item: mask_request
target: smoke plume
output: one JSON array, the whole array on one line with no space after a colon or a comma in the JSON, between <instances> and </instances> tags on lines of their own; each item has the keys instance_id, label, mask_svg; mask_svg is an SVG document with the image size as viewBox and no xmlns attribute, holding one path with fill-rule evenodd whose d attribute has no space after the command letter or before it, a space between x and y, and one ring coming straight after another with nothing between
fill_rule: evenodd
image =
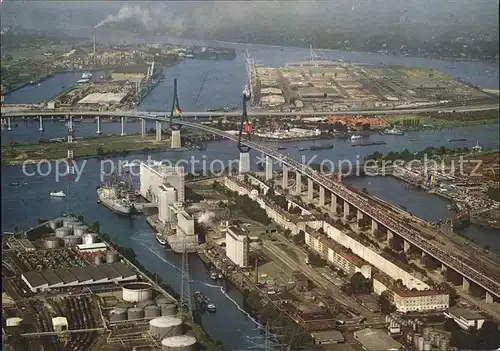
<instances>
[{"instance_id":1,"label":"smoke plume","mask_svg":"<svg viewBox=\"0 0 500 351\"><path fill-rule=\"evenodd\" d=\"M198 219L198 223L203 224L208 224L210 223L212 219L215 215L213 212L204 212Z\"/></svg>"}]
</instances>

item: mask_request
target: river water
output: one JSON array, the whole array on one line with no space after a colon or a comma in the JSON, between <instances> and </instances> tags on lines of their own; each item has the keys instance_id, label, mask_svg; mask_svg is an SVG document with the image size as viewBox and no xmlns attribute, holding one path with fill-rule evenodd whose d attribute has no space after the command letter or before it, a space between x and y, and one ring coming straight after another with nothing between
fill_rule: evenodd
<instances>
[{"instance_id":1,"label":"river water","mask_svg":"<svg viewBox=\"0 0 500 351\"><path fill-rule=\"evenodd\" d=\"M77 210L89 221L99 221L103 230L120 246L132 247L140 260L148 270L155 272L178 291L180 291L179 256L163 248L156 242L153 232L142 217L127 219L115 215L96 203L95 187L100 183L102 164L96 159L78 161L79 168L85 163L83 174L79 181L71 184L68 199L54 199L47 196L51 191L66 190L67 180L56 181L54 172L47 176L24 174L20 166L2 166L2 231L13 230L14 226L25 227L35 224L37 218L50 218L68 210ZM223 61L189 60L166 70L168 78L157 86L142 102L140 110L169 110L172 96L172 78L178 78L180 106L185 110L201 110L239 104L242 87L246 84L245 62L240 52L248 46L235 44L239 56L234 60ZM338 140L324 141L335 145L333 149L310 152L299 152L298 147L306 148L315 142L309 141L282 144L287 147L284 153L309 162L318 163L326 159L337 165L339 160L362 160L365 155L377 151L383 152L407 150L418 151L430 146L449 146L446 138L468 138L463 142L457 142L454 147L473 146L478 139L483 147L496 147L499 139L498 128L485 125L435 131L414 132L403 136L376 135L370 140L384 140L388 144L370 147L352 148L350 142ZM200 290L219 305L217 313L203 317L203 325L212 338L222 341L228 349L248 349L256 344L250 339L259 335L254 322L241 309L242 295L234 289L227 294L211 281L205 268L199 260L192 257L189 263L193 290ZM427 59L394 57L372 54L323 52L324 57L372 63L398 64L438 69L486 88L498 88L498 67L494 64L474 62L451 62ZM352 178L347 181L359 188L365 187L374 195L398 205L403 205L410 211L427 220L436 220L448 216L445 200L415 189L406 190L399 181L389 178ZM79 80L80 74L68 73L49 78L39 86L28 86L5 96L5 103L37 103L52 98L64 87ZM2 131L2 145L14 140L20 143L34 142L42 138L63 137L67 133L63 122L46 120L44 132L38 131L38 121L13 121L15 127L11 132ZM205 151L160 152L149 155L154 159L167 159L171 161L194 158L209 163L217 158L226 164L238 158L238 149L229 141L210 142ZM304 59L309 50L248 45L251 55L267 64L276 65ZM500 245L495 232L472 226L462 232L482 245L488 244L493 251L500 251ZM95 136L96 124L89 122L75 124L75 136ZM105 134L119 134L120 123L101 123ZM139 123L127 121L126 132L139 132ZM126 159L146 159L149 154L139 153ZM10 187L13 182L28 184L23 187ZM109 159L117 163L125 157L115 157ZM206 82L200 92L201 83L206 76ZM252 163L259 155L252 153ZM278 143L268 143L274 147ZM68 201L73 204L69 209Z\"/></svg>"}]
</instances>

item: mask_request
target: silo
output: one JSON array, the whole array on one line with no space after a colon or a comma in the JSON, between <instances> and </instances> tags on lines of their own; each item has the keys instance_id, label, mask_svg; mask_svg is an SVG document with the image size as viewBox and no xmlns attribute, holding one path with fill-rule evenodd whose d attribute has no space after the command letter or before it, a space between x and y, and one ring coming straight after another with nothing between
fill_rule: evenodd
<instances>
[{"instance_id":1,"label":"silo","mask_svg":"<svg viewBox=\"0 0 500 351\"><path fill-rule=\"evenodd\" d=\"M418 342L417 349L420 351L422 351L424 348L424 338L421 336L418 337Z\"/></svg>"},{"instance_id":2,"label":"silo","mask_svg":"<svg viewBox=\"0 0 500 351\"><path fill-rule=\"evenodd\" d=\"M432 348L430 342L426 342L428 341L424 342L423 349L425 351L430 351Z\"/></svg>"},{"instance_id":3,"label":"silo","mask_svg":"<svg viewBox=\"0 0 500 351\"><path fill-rule=\"evenodd\" d=\"M66 227L55 228L55 236L59 238L63 238L69 236L71 233L71 229Z\"/></svg>"},{"instance_id":4,"label":"silo","mask_svg":"<svg viewBox=\"0 0 500 351\"><path fill-rule=\"evenodd\" d=\"M180 335L176 336L168 337L162 340L162 346L161 351L196 351L196 345L197 341L195 337L187 335Z\"/></svg>"},{"instance_id":5,"label":"silo","mask_svg":"<svg viewBox=\"0 0 500 351\"><path fill-rule=\"evenodd\" d=\"M67 236L63 238L64 242L64 245L69 247L77 245L81 243L81 237L72 235L73 236Z\"/></svg>"},{"instance_id":6,"label":"silo","mask_svg":"<svg viewBox=\"0 0 500 351\"><path fill-rule=\"evenodd\" d=\"M61 239L53 236L52 236L44 239L44 247L47 249L53 249L57 248L61 246Z\"/></svg>"},{"instance_id":7,"label":"silo","mask_svg":"<svg viewBox=\"0 0 500 351\"><path fill-rule=\"evenodd\" d=\"M118 254L116 252L112 251L108 251L106 255L106 262L109 263L113 263L118 261Z\"/></svg>"},{"instance_id":8,"label":"silo","mask_svg":"<svg viewBox=\"0 0 500 351\"><path fill-rule=\"evenodd\" d=\"M126 321L127 319L127 309L121 308L116 308L111 311L110 316L109 318L110 322L115 322Z\"/></svg>"},{"instance_id":9,"label":"silo","mask_svg":"<svg viewBox=\"0 0 500 351\"><path fill-rule=\"evenodd\" d=\"M163 339L164 337L171 336L177 336L182 334L183 325L182 324L182 320L179 318L171 316L163 316L152 319L149 323L149 328L151 335L159 339Z\"/></svg>"},{"instance_id":10,"label":"silo","mask_svg":"<svg viewBox=\"0 0 500 351\"><path fill-rule=\"evenodd\" d=\"M160 307L162 316L172 316L177 314L177 306L174 304L160 304L162 305L157 305Z\"/></svg>"},{"instance_id":11,"label":"silo","mask_svg":"<svg viewBox=\"0 0 500 351\"><path fill-rule=\"evenodd\" d=\"M141 301L137 303L136 307L141 308L145 308L146 306L155 305L155 302L152 300L144 300L146 301Z\"/></svg>"},{"instance_id":12,"label":"silo","mask_svg":"<svg viewBox=\"0 0 500 351\"><path fill-rule=\"evenodd\" d=\"M122 290L122 300L130 302L139 302L144 301L151 300L153 296L153 290L150 284L142 282L136 283L130 283L123 285Z\"/></svg>"},{"instance_id":13,"label":"silo","mask_svg":"<svg viewBox=\"0 0 500 351\"><path fill-rule=\"evenodd\" d=\"M100 255L96 255L94 258L94 264L97 265L101 265L102 263L102 256Z\"/></svg>"},{"instance_id":14,"label":"silo","mask_svg":"<svg viewBox=\"0 0 500 351\"><path fill-rule=\"evenodd\" d=\"M78 225L80 226L75 226L73 227L73 231L74 235L83 236L88 230L88 226L86 225Z\"/></svg>"},{"instance_id":15,"label":"silo","mask_svg":"<svg viewBox=\"0 0 500 351\"><path fill-rule=\"evenodd\" d=\"M56 219L49 221L49 225L51 229L55 230L56 228L61 227L62 223L63 222L59 219Z\"/></svg>"},{"instance_id":16,"label":"silo","mask_svg":"<svg viewBox=\"0 0 500 351\"><path fill-rule=\"evenodd\" d=\"M63 219L63 227L69 228L73 228L72 227L73 222L77 221L77 219L73 217L67 217Z\"/></svg>"},{"instance_id":17,"label":"silo","mask_svg":"<svg viewBox=\"0 0 500 351\"><path fill-rule=\"evenodd\" d=\"M161 312L160 307L159 307L155 305L149 305L151 306L146 306L144 309L145 318L154 318L159 317L161 316Z\"/></svg>"},{"instance_id":18,"label":"silo","mask_svg":"<svg viewBox=\"0 0 500 351\"><path fill-rule=\"evenodd\" d=\"M144 317L144 311L142 308L132 307L133 308L129 308L127 312L129 322L131 320L136 320L145 318Z\"/></svg>"}]
</instances>

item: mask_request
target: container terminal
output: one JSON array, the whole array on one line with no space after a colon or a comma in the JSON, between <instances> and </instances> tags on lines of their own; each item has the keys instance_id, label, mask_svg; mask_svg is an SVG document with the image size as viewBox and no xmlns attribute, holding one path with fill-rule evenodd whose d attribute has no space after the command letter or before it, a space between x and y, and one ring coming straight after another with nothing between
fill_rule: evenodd
<instances>
[{"instance_id":1,"label":"container terminal","mask_svg":"<svg viewBox=\"0 0 500 351\"><path fill-rule=\"evenodd\" d=\"M124 350L123 345L151 350L196 350L200 347L191 324L179 312L177 300L117 251L113 245L105 241L101 234L94 232L78 218L63 216L42 223L21 233L4 233L2 237L2 299L4 350Z\"/></svg>"}]
</instances>

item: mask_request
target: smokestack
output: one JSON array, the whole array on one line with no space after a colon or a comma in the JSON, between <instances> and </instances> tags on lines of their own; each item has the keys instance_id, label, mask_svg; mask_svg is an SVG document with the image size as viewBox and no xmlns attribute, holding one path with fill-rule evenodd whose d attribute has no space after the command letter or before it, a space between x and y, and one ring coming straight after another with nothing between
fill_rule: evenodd
<instances>
[{"instance_id":1,"label":"smokestack","mask_svg":"<svg viewBox=\"0 0 500 351\"><path fill-rule=\"evenodd\" d=\"M96 65L96 29L94 26L93 33L93 58L94 68Z\"/></svg>"}]
</instances>

